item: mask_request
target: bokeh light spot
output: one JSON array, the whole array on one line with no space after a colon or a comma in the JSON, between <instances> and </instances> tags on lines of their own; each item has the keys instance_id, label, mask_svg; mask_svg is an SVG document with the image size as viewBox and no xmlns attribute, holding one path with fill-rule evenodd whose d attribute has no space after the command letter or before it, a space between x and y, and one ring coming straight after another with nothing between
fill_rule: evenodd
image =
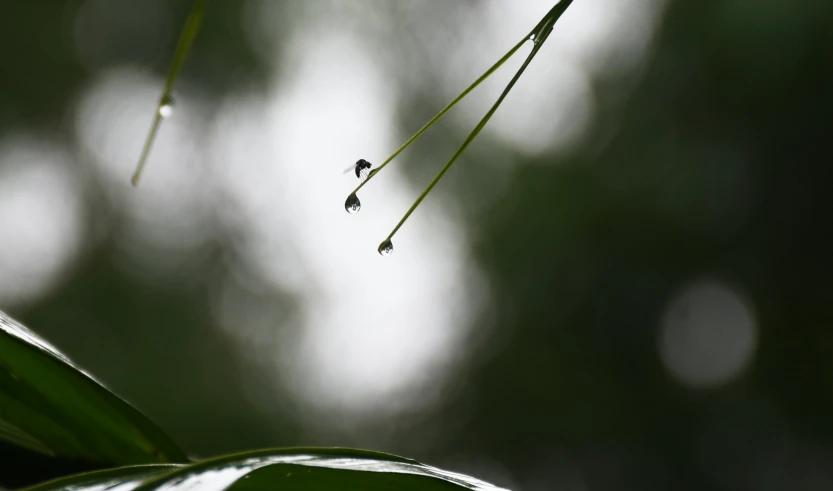
<instances>
[{"instance_id":1,"label":"bokeh light spot","mask_svg":"<svg viewBox=\"0 0 833 491\"><path fill-rule=\"evenodd\" d=\"M659 342L661 358L670 374L682 384L696 388L712 387L727 383L739 375L751 361L757 344L757 326L752 307L742 296L722 283L711 281L700 281L687 286L672 300L666 309L662 322Z\"/></svg>"},{"instance_id":2,"label":"bokeh light spot","mask_svg":"<svg viewBox=\"0 0 833 491\"><path fill-rule=\"evenodd\" d=\"M0 301L4 306L31 301L43 294L57 282L79 250L84 229L84 213L79 182L72 170L71 158L64 149L42 137L22 134L12 134L0 139L0 279Z\"/></svg>"},{"instance_id":3,"label":"bokeh light spot","mask_svg":"<svg viewBox=\"0 0 833 491\"><path fill-rule=\"evenodd\" d=\"M241 341L262 339L251 347L276 368L276 382L287 386L308 417L317 410L339 415L340 425L429 406L445 384L446 371L460 360L472 316L480 307L482 278L465 255L463 230L434 201L426 202L397 235L398 255L382 260L375 249L416 195L393 165L362 192L363 210L355 217L344 212L344 200L356 184L355 176L342 174L344 167L365 156L375 162L396 146L392 133L395 95L373 57L346 32L319 24L295 32L284 48L294 55L292 69L263 101L256 94L232 96L222 105L212 139L212 175L226 204L220 215L224 227L238 231L237 247L247 269L256 273L262 283L295 298L298 313L276 325L256 320L263 316L239 312L241 306L224 304L219 313L221 323ZM234 319L228 326L221 320Z\"/></svg>"}]
</instances>

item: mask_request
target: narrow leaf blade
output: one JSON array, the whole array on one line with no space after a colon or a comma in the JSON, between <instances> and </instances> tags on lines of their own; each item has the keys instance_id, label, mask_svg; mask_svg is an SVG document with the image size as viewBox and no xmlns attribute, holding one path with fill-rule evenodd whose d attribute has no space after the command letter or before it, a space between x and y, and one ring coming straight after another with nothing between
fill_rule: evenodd
<instances>
[{"instance_id":1,"label":"narrow leaf blade","mask_svg":"<svg viewBox=\"0 0 833 491\"><path fill-rule=\"evenodd\" d=\"M132 474L119 481L117 469L99 481L120 491L221 491L225 490L244 491L262 491L278 489L285 491L506 491L482 481L421 464L415 461L388 454L353 449L333 448L290 448L263 450L224 456L179 467L148 477L137 479ZM49 491L66 490L67 479L46 484L26 491ZM83 489L87 491L102 489L93 486L95 480L87 480ZM80 480L95 473L76 477Z\"/></svg>"},{"instance_id":2,"label":"narrow leaf blade","mask_svg":"<svg viewBox=\"0 0 833 491\"><path fill-rule=\"evenodd\" d=\"M185 454L153 423L129 404L109 391L94 379L73 365L70 360L49 344L0 311L0 438L13 444L51 456L97 463L120 465L187 461Z\"/></svg>"},{"instance_id":3,"label":"narrow leaf blade","mask_svg":"<svg viewBox=\"0 0 833 491\"><path fill-rule=\"evenodd\" d=\"M156 108L153 121L135 171L131 179L133 186L137 185L147 161L153 143L163 118L163 106L171 103L173 87L184 62L199 31L204 14L205 0L195 0L194 4L180 36L171 66L167 77L165 86Z\"/></svg>"}]
</instances>

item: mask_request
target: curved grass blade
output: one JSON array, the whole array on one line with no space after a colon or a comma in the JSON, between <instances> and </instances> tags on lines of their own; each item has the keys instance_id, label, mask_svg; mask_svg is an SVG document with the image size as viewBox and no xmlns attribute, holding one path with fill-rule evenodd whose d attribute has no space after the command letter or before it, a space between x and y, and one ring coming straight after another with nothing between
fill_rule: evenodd
<instances>
[{"instance_id":1,"label":"curved grass blade","mask_svg":"<svg viewBox=\"0 0 833 491\"><path fill-rule=\"evenodd\" d=\"M383 168L404 150L459 102L503 65L506 61L514 55L528 39L526 38L518 43L468 87L438 113L413 135L369 175L367 179L363 180L355 190L350 194L355 194Z\"/></svg>"},{"instance_id":2,"label":"curved grass blade","mask_svg":"<svg viewBox=\"0 0 833 491\"><path fill-rule=\"evenodd\" d=\"M492 485L470 477L424 465L412 460L377 452L339 448L286 448L254 451L224 456L170 469L147 468L157 474L142 474L143 469L135 467L124 469L125 475L120 478L121 469L85 474L46 483L24 491L48 491L69 490L96 491L105 489L117 489L121 491L219 491L223 490L246 491L264 491L277 489L288 491L505 491Z\"/></svg>"},{"instance_id":3,"label":"curved grass blade","mask_svg":"<svg viewBox=\"0 0 833 491\"><path fill-rule=\"evenodd\" d=\"M187 462L187 457L160 428L126 402L108 390L91 377L76 367L53 347L0 311L0 438L12 444L50 456L74 460L111 465L122 465L152 463Z\"/></svg>"},{"instance_id":4,"label":"curved grass blade","mask_svg":"<svg viewBox=\"0 0 833 491\"><path fill-rule=\"evenodd\" d=\"M178 41L172 64L168 74L165 86L156 109L154 118L135 171L131 180L132 185L136 186L144 168L155 137L163 118L163 107L171 103L173 87L186 57L199 30L203 17L206 0L195 0L194 4Z\"/></svg>"},{"instance_id":5,"label":"curved grass blade","mask_svg":"<svg viewBox=\"0 0 833 491\"><path fill-rule=\"evenodd\" d=\"M522 65L510 81L495 103L468 136L457 150L420 195L382 244L389 243L394 235L458 158L485 126L501 104L545 42L555 23L574 0L563 0L554 6L524 39L522 43L529 39L533 39L534 45L532 50Z\"/></svg>"}]
</instances>

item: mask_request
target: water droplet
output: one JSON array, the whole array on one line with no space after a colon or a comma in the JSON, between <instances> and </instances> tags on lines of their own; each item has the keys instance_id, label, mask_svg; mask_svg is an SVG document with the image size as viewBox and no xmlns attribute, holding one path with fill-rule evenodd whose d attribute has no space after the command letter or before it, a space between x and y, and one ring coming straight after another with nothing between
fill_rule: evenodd
<instances>
[{"instance_id":1,"label":"water droplet","mask_svg":"<svg viewBox=\"0 0 833 491\"><path fill-rule=\"evenodd\" d=\"M160 105L158 109L159 115L163 118L167 118L173 114L174 106L174 100L170 95L166 95L162 100Z\"/></svg>"},{"instance_id":2,"label":"water droplet","mask_svg":"<svg viewBox=\"0 0 833 491\"><path fill-rule=\"evenodd\" d=\"M357 213L361 208L361 203L359 199L355 193L351 193L348 197L345 202L345 209L348 213L353 214Z\"/></svg>"},{"instance_id":3,"label":"water droplet","mask_svg":"<svg viewBox=\"0 0 833 491\"><path fill-rule=\"evenodd\" d=\"M392 254L393 250L393 246L391 241L392 240L388 239L381 243L378 249L379 253L384 256L388 256Z\"/></svg>"}]
</instances>

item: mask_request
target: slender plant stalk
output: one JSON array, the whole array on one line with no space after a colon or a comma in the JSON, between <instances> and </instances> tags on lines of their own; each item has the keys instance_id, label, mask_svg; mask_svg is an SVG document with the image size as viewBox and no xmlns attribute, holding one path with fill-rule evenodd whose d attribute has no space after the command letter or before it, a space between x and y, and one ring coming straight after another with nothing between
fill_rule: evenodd
<instances>
[{"instance_id":1,"label":"slender plant stalk","mask_svg":"<svg viewBox=\"0 0 833 491\"><path fill-rule=\"evenodd\" d=\"M133 187L137 185L147 160L153 142L163 117L161 107L172 102L171 95L174 84L201 25L203 17L206 0L195 0L194 4L181 33L167 78L163 92L159 100L151 127L143 148L141 156L131 180Z\"/></svg>"},{"instance_id":2,"label":"slender plant stalk","mask_svg":"<svg viewBox=\"0 0 833 491\"><path fill-rule=\"evenodd\" d=\"M526 37L517 44L473 83L446 106L429 121L392 154L352 192L357 193L367 182L429 128L472 91L490 76L518 51L528 39Z\"/></svg>"},{"instance_id":3,"label":"slender plant stalk","mask_svg":"<svg viewBox=\"0 0 833 491\"><path fill-rule=\"evenodd\" d=\"M384 243L390 241L395 234L462 153L477 136L487 123L513 87L542 46L549 35L555 23L574 0L563 0L550 10L532 31L513 49L512 53L526 41L532 39L534 43L533 49L519 69L503 91L495 103L464 141L458 149L421 194L388 236ZM503 57L499 63L503 63L507 57ZM477 81L482 82L483 77Z\"/></svg>"}]
</instances>

